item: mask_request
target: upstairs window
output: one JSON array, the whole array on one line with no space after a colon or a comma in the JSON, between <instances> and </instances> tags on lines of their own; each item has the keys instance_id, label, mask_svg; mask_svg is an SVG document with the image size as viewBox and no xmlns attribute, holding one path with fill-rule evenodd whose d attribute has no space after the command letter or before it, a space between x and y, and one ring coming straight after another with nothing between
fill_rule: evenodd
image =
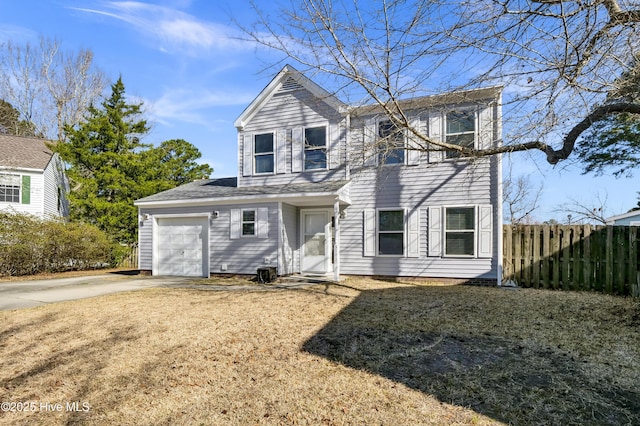
<instances>
[{"instance_id":1,"label":"upstairs window","mask_svg":"<svg viewBox=\"0 0 640 426\"><path fill-rule=\"evenodd\" d=\"M259 134L255 136L254 145L254 169L256 174L274 173L274 142L273 133L268 133L266 134Z\"/></svg>"},{"instance_id":2,"label":"upstairs window","mask_svg":"<svg viewBox=\"0 0 640 426\"><path fill-rule=\"evenodd\" d=\"M378 213L378 255L396 255L400 256L404 255L404 210L380 210Z\"/></svg>"},{"instance_id":3,"label":"upstairs window","mask_svg":"<svg viewBox=\"0 0 640 426\"><path fill-rule=\"evenodd\" d=\"M306 128L304 136L305 137L304 150L304 170L323 169L327 169L327 148L326 127L317 127L313 128Z\"/></svg>"},{"instance_id":4,"label":"upstairs window","mask_svg":"<svg viewBox=\"0 0 640 426\"><path fill-rule=\"evenodd\" d=\"M445 208L445 254L451 256L475 256L475 207L457 207L455 208Z\"/></svg>"},{"instance_id":5,"label":"upstairs window","mask_svg":"<svg viewBox=\"0 0 640 426\"><path fill-rule=\"evenodd\" d=\"M405 140L403 131L395 126L392 122L388 120L378 122L378 164L382 165L387 164L403 164L405 155Z\"/></svg>"},{"instance_id":6,"label":"upstairs window","mask_svg":"<svg viewBox=\"0 0 640 426\"><path fill-rule=\"evenodd\" d=\"M18 175L0 174L0 202L13 203L20 203L21 177Z\"/></svg>"},{"instance_id":7,"label":"upstairs window","mask_svg":"<svg viewBox=\"0 0 640 426\"><path fill-rule=\"evenodd\" d=\"M241 224L242 232L242 236L256 236L256 210L242 210L242 226Z\"/></svg>"},{"instance_id":8,"label":"upstairs window","mask_svg":"<svg viewBox=\"0 0 640 426\"><path fill-rule=\"evenodd\" d=\"M475 144L475 111L457 111L455 112L449 112L446 117L446 142L449 144L457 145L468 148L474 148ZM446 158L458 158L463 156L457 151L450 151L446 151Z\"/></svg>"}]
</instances>

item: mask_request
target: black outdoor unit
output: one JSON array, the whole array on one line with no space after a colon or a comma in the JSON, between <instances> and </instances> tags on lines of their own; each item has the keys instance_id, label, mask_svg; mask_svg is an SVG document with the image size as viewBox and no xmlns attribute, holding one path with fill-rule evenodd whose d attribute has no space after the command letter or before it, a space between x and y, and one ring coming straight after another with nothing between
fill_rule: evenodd
<instances>
[{"instance_id":1,"label":"black outdoor unit","mask_svg":"<svg viewBox=\"0 0 640 426\"><path fill-rule=\"evenodd\" d=\"M260 283L270 283L275 281L277 277L276 267L262 267L257 269L257 278Z\"/></svg>"}]
</instances>

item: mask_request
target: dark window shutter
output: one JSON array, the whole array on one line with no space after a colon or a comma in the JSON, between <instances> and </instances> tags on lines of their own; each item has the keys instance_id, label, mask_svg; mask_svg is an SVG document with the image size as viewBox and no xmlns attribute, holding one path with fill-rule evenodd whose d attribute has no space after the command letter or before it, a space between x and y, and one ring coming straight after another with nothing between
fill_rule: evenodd
<instances>
[{"instance_id":1,"label":"dark window shutter","mask_svg":"<svg viewBox=\"0 0 640 426\"><path fill-rule=\"evenodd\" d=\"M22 178L21 204L30 204L30 188L31 176L23 175Z\"/></svg>"}]
</instances>

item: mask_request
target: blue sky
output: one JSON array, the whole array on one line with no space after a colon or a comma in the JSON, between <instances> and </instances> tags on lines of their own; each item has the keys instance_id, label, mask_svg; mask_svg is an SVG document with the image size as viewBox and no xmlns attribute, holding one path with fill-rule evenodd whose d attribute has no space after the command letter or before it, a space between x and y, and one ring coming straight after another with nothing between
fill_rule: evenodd
<instances>
[{"instance_id":1,"label":"blue sky","mask_svg":"<svg viewBox=\"0 0 640 426\"><path fill-rule=\"evenodd\" d=\"M279 57L238 39L239 31L233 20L247 25L256 20L247 0L172 0L149 2L124 1L24 0L16 1L0 0L0 42L11 40L16 43L37 43L40 36L58 39L65 50L91 49L95 55L95 64L105 71L112 82L121 75L128 95L143 101L152 130L144 142L157 144L168 139L184 139L195 145L202 153L202 159L215 169L213 177L235 176L237 172L237 132L232 123L270 80L278 69L265 70L268 64L274 64ZM540 220L555 218L562 221L567 215L553 210L572 199L588 202L599 195L608 199L607 212L611 215L623 213L635 205L640 187L640 172L633 178L582 176L578 166L567 163L553 167L547 164L540 153L520 153L505 161L505 174L510 161L515 175L529 175L534 182L544 181L542 206L534 216ZM275 8L273 1L256 0L262 9Z\"/></svg>"}]
</instances>

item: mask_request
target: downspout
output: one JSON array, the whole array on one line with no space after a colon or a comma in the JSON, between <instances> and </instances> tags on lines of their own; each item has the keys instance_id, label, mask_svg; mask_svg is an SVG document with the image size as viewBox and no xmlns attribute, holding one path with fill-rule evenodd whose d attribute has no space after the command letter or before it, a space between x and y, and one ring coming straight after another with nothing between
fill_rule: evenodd
<instances>
[{"instance_id":1,"label":"downspout","mask_svg":"<svg viewBox=\"0 0 640 426\"><path fill-rule=\"evenodd\" d=\"M334 277L333 278L337 283L340 279L340 212L339 197L337 196L334 202L334 242L333 249L335 260L334 258L333 273Z\"/></svg>"},{"instance_id":2,"label":"downspout","mask_svg":"<svg viewBox=\"0 0 640 426\"><path fill-rule=\"evenodd\" d=\"M498 259L497 272L497 286L502 286L503 272L503 216L502 212L503 208L503 189L502 158L502 154L498 154L497 163L497 210L496 214L497 222L497 240L497 255ZM496 124L496 141L501 141L502 137L501 106L502 96L500 95L496 103L494 110L494 121Z\"/></svg>"},{"instance_id":3,"label":"downspout","mask_svg":"<svg viewBox=\"0 0 640 426\"><path fill-rule=\"evenodd\" d=\"M350 122L350 113L347 113L345 120L345 175L345 179L348 180L350 179L350 147L351 149L350 140L351 125Z\"/></svg>"}]
</instances>

